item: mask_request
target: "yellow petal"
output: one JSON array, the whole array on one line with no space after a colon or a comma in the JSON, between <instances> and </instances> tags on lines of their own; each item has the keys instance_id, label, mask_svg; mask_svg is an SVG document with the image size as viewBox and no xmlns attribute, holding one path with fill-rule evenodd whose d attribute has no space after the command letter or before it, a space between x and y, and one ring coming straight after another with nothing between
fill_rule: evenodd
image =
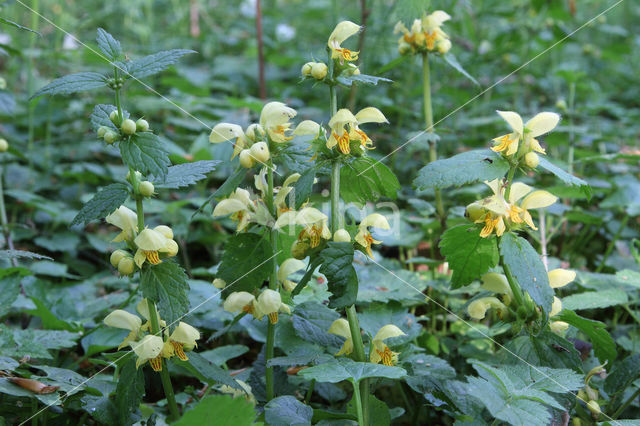
<instances>
[{"instance_id":1,"label":"yellow petal","mask_svg":"<svg viewBox=\"0 0 640 426\"><path fill-rule=\"evenodd\" d=\"M121 206L105 218L106 222L111 224L117 227L123 231L116 239L121 241L132 238L137 229L137 214L125 206Z\"/></svg>"},{"instance_id":2,"label":"yellow petal","mask_svg":"<svg viewBox=\"0 0 640 426\"><path fill-rule=\"evenodd\" d=\"M244 291L230 293L225 300L223 305L224 311L235 313L244 310L248 306L254 304L256 299L253 295L249 293Z\"/></svg>"},{"instance_id":3,"label":"yellow petal","mask_svg":"<svg viewBox=\"0 0 640 426\"><path fill-rule=\"evenodd\" d=\"M352 36L360 31L361 26L350 21L343 21L337 24L337 25L329 37L328 44L329 47L332 48L338 47L343 41Z\"/></svg>"},{"instance_id":4,"label":"yellow petal","mask_svg":"<svg viewBox=\"0 0 640 426\"><path fill-rule=\"evenodd\" d=\"M389 338L401 336L406 335L400 328L395 325L391 324L387 324L379 329L374 338L374 342L377 341L382 342Z\"/></svg>"},{"instance_id":5,"label":"yellow petal","mask_svg":"<svg viewBox=\"0 0 640 426\"><path fill-rule=\"evenodd\" d=\"M374 107L366 107L359 111L355 116L356 119L359 124L370 123L388 123L388 121L382 112L378 109Z\"/></svg>"},{"instance_id":6,"label":"yellow petal","mask_svg":"<svg viewBox=\"0 0 640 426\"><path fill-rule=\"evenodd\" d=\"M548 207L556 202L558 198L552 194L546 191L542 190L536 190L525 197L521 204L521 207L526 210L532 209L536 209Z\"/></svg>"},{"instance_id":7,"label":"yellow petal","mask_svg":"<svg viewBox=\"0 0 640 426\"><path fill-rule=\"evenodd\" d=\"M151 229L146 228L135 238L134 242L138 248L147 251L157 251L162 250L166 246L167 242L167 238L159 232Z\"/></svg>"},{"instance_id":8,"label":"yellow petal","mask_svg":"<svg viewBox=\"0 0 640 426\"><path fill-rule=\"evenodd\" d=\"M296 116L297 112L292 108L281 102L269 102L262 108L260 119L260 125L267 129L282 125L288 122L292 118Z\"/></svg>"},{"instance_id":9,"label":"yellow petal","mask_svg":"<svg viewBox=\"0 0 640 426\"><path fill-rule=\"evenodd\" d=\"M115 310L105 317L103 321L105 325L112 327L133 331L137 331L141 327L142 323L141 319L137 316L126 311L117 309L119 310Z\"/></svg>"},{"instance_id":10,"label":"yellow petal","mask_svg":"<svg viewBox=\"0 0 640 426\"><path fill-rule=\"evenodd\" d=\"M163 225L159 225L152 229L155 231L160 233L168 239L173 239L174 235L173 231L169 226Z\"/></svg>"},{"instance_id":11,"label":"yellow petal","mask_svg":"<svg viewBox=\"0 0 640 426\"><path fill-rule=\"evenodd\" d=\"M200 339L200 332L195 328L188 324L183 322L179 322L179 324L173 332L170 337L170 339L176 342L186 345L190 346L194 346L196 341Z\"/></svg>"},{"instance_id":12,"label":"yellow petal","mask_svg":"<svg viewBox=\"0 0 640 426\"><path fill-rule=\"evenodd\" d=\"M278 270L277 277L280 282L285 282L288 276L298 271L302 270L306 268L306 264L302 261L294 258L288 258L281 264Z\"/></svg>"},{"instance_id":13,"label":"yellow petal","mask_svg":"<svg viewBox=\"0 0 640 426\"><path fill-rule=\"evenodd\" d=\"M356 124L358 121L354 115L348 109L344 108L337 111L332 117L329 122L329 127L335 131L336 129L341 131L338 133L339 137L342 133L342 129L345 124Z\"/></svg>"},{"instance_id":14,"label":"yellow petal","mask_svg":"<svg viewBox=\"0 0 640 426\"><path fill-rule=\"evenodd\" d=\"M236 199L229 198L221 201L217 204L213 212L213 217L225 216L240 211L247 210L246 205L242 202Z\"/></svg>"},{"instance_id":15,"label":"yellow petal","mask_svg":"<svg viewBox=\"0 0 640 426\"><path fill-rule=\"evenodd\" d=\"M519 135L522 135L524 126L521 116L517 113L512 111L498 111L497 112L509 125L513 131Z\"/></svg>"},{"instance_id":16,"label":"yellow petal","mask_svg":"<svg viewBox=\"0 0 640 426\"><path fill-rule=\"evenodd\" d=\"M481 287L486 290L501 294L507 294L511 295L512 293L510 286L507 279L504 274L495 273L491 272L486 274L481 277L482 283L483 283Z\"/></svg>"},{"instance_id":17,"label":"yellow petal","mask_svg":"<svg viewBox=\"0 0 640 426\"><path fill-rule=\"evenodd\" d=\"M556 315L562 311L562 303L560 299L554 295L554 299L552 305L550 313L549 311L549 316L552 317Z\"/></svg>"},{"instance_id":18,"label":"yellow petal","mask_svg":"<svg viewBox=\"0 0 640 426\"><path fill-rule=\"evenodd\" d=\"M554 129L558 124L560 119L560 115L552 112L541 112L533 117L526 123L525 127L529 132L532 137L536 137L547 133Z\"/></svg>"},{"instance_id":19,"label":"yellow petal","mask_svg":"<svg viewBox=\"0 0 640 426\"><path fill-rule=\"evenodd\" d=\"M576 272L572 270L568 270L559 268L548 272L549 281L551 288L561 288L574 281L576 277Z\"/></svg>"},{"instance_id":20,"label":"yellow petal","mask_svg":"<svg viewBox=\"0 0 640 426\"><path fill-rule=\"evenodd\" d=\"M389 224L385 216L377 213L373 213L364 218L358 227L365 229L364 228L372 227L387 230L391 229L390 228Z\"/></svg>"},{"instance_id":21,"label":"yellow petal","mask_svg":"<svg viewBox=\"0 0 640 426\"><path fill-rule=\"evenodd\" d=\"M279 311L282 304L281 297L278 291L268 289L264 289L257 299L257 307L261 314L267 315Z\"/></svg>"},{"instance_id":22,"label":"yellow petal","mask_svg":"<svg viewBox=\"0 0 640 426\"><path fill-rule=\"evenodd\" d=\"M495 297L486 297L475 300L468 305L467 310L468 313L471 318L478 320L484 319L487 310L492 307L498 309L502 311L506 310L506 306L498 299Z\"/></svg>"},{"instance_id":23,"label":"yellow petal","mask_svg":"<svg viewBox=\"0 0 640 426\"><path fill-rule=\"evenodd\" d=\"M241 126L235 124L227 123L219 123L214 126L209 137L209 141L212 143L219 143L238 138L244 138L244 133Z\"/></svg>"},{"instance_id":24,"label":"yellow petal","mask_svg":"<svg viewBox=\"0 0 640 426\"><path fill-rule=\"evenodd\" d=\"M162 337L153 335L147 335L140 341L136 343L132 343L131 345L135 353L138 357L141 363L143 363L148 360L158 357L162 351L164 344Z\"/></svg>"},{"instance_id":25,"label":"yellow petal","mask_svg":"<svg viewBox=\"0 0 640 426\"><path fill-rule=\"evenodd\" d=\"M511 187L509 197L509 203L515 203L523 197L532 191L533 188L523 183L519 182L514 182Z\"/></svg>"},{"instance_id":26,"label":"yellow petal","mask_svg":"<svg viewBox=\"0 0 640 426\"><path fill-rule=\"evenodd\" d=\"M319 124L311 120L305 120L300 122L293 132L294 135L299 136L306 135L310 135L317 136L320 132L321 128Z\"/></svg>"},{"instance_id":27,"label":"yellow petal","mask_svg":"<svg viewBox=\"0 0 640 426\"><path fill-rule=\"evenodd\" d=\"M298 212L296 216L296 223L299 225L309 225L321 222L328 220L328 216L315 208L309 207L305 207Z\"/></svg>"}]
</instances>

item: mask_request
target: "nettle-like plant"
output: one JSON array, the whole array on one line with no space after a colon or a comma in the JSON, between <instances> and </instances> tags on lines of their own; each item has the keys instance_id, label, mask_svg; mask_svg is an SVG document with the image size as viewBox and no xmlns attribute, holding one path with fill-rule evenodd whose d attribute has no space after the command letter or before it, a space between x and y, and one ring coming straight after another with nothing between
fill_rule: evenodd
<instances>
[{"instance_id":1,"label":"nettle-like plant","mask_svg":"<svg viewBox=\"0 0 640 426\"><path fill-rule=\"evenodd\" d=\"M129 170L120 182L110 184L98 191L92 199L85 204L70 225L82 225L101 218L121 231L113 241L123 246L111 253L110 262L120 275L131 279L130 301L140 293L144 297L137 305L137 311L143 318L121 309L111 312L104 320L104 325L130 331L119 348L130 347L131 351L112 354L119 376L116 392L126 394L128 398L117 398L118 417L124 423L140 402L144 392L144 377L139 367L148 362L152 369L160 374L171 418L176 419L179 413L167 365L168 360L177 358L186 363L191 355L184 353L194 349L200 337L199 330L180 320L189 313L187 274L172 258L180 251L171 227L164 224L149 227L144 214L144 202L156 194L156 190L186 187L206 177L206 173L215 169L217 161L203 161L172 166L168 152L146 119L140 118L135 121L123 107L122 101L125 85L140 79L160 72L193 51L181 49L160 52L138 59L123 61L124 56L120 43L107 32L99 28L97 42L101 53L95 52L113 67L111 76L95 72L85 72L68 75L53 81L38 91L34 96L68 94L96 88L109 87L114 95L115 105L96 105L90 119L93 129L105 144L118 149L124 164ZM135 211L124 205L129 198L133 201ZM240 389L239 385L229 378L228 385ZM202 368L203 363L199 362L196 368Z\"/></svg>"}]
</instances>

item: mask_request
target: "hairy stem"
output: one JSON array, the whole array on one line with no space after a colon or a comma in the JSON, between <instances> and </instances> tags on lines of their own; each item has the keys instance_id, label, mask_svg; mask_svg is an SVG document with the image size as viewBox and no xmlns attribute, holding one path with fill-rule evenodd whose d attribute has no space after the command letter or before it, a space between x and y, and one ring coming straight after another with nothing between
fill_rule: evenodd
<instances>
[{"instance_id":1,"label":"hairy stem","mask_svg":"<svg viewBox=\"0 0 640 426\"><path fill-rule=\"evenodd\" d=\"M122 111L121 103L120 98L120 89L115 89L115 101L118 113L120 123L123 119L124 119ZM118 68L114 66L114 78L117 83L118 75Z\"/></svg>"},{"instance_id":2,"label":"hairy stem","mask_svg":"<svg viewBox=\"0 0 640 426\"><path fill-rule=\"evenodd\" d=\"M366 426L367 423L365 423L362 405L362 402L360 388L357 383L353 382L354 395L355 403L357 412L358 422L360 426ZM368 395L365 395L366 398L368 398Z\"/></svg>"},{"instance_id":3,"label":"hairy stem","mask_svg":"<svg viewBox=\"0 0 640 426\"><path fill-rule=\"evenodd\" d=\"M624 411L640 394L640 389L637 389L615 412L610 418L614 420L618 418Z\"/></svg>"},{"instance_id":4,"label":"hairy stem","mask_svg":"<svg viewBox=\"0 0 640 426\"><path fill-rule=\"evenodd\" d=\"M265 360L266 374L265 372L267 401L273 399L275 395L274 390L274 386L273 367L267 366L268 362L274 355L275 333L275 325L268 321L266 349L265 352ZM274 190L273 167L272 161L270 159L267 166L268 170L267 175L268 184L266 205L275 221L276 215L274 203ZM278 284L277 279L277 269L278 265L276 255L272 259L272 268L269 283L269 289L277 291ZM274 228L270 232L270 238L273 254L277 253L278 232Z\"/></svg>"}]
</instances>

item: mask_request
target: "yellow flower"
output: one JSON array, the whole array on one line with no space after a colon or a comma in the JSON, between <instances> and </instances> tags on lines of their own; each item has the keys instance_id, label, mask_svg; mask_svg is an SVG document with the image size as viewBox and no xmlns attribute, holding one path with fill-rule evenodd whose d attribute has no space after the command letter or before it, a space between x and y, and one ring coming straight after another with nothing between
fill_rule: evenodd
<instances>
[{"instance_id":1,"label":"yellow flower","mask_svg":"<svg viewBox=\"0 0 640 426\"><path fill-rule=\"evenodd\" d=\"M237 232L243 231L249 224L254 212L254 205L250 197L250 193L246 190L238 187L228 198L219 202L214 209L212 216L215 217L230 215L232 220L237 223Z\"/></svg>"},{"instance_id":2,"label":"yellow flower","mask_svg":"<svg viewBox=\"0 0 640 426\"><path fill-rule=\"evenodd\" d=\"M549 321L550 328L555 334L560 334L567 330L569 326L569 324L563 321L553 321ZM562 311L562 303L559 298L554 296L554 298L551 309L549 313L549 318L554 317Z\"/></svg>"},{"instance_id":3,"label":"yellow flower","mask_svg":"<svg viewBox=\"0 0 640 426\"><path fill-rule=\"evenodd\" d=\"M321 126L317 123L311 120L304 120L298 124L293 132L294 135L299 136L309 135L318 136L322 130Z\"/></svg>"},{"instance_id":4,"label":"yellow flower","mask_svg":"<svg viewBox=\"0 0 640 426\"><path fill-rule=\"evenodd\" d=\"M481 320L485 318L486 312L489 308L493 308L498 309L498 313L500 317L507 312L507 308L500 300L495 297L482 297L484 298L477 299L471 302L467 307L467 311L470 317L477 320Z\"/></svg>"},{"instance_id":5,"label":"yellow flower","mask_svg":"<svg viewBox=\"0 0 640 426\"><path fill-rule=\"evenodd\" d=\"M397 363L399 353L393 352L390 349L384 342L388 338L396 337L406 335L403 331L393 324L389 324L382 327L376 334L373 339L373 347L370 353L370 361L377 364L381 362L385 365L392 366Z\"/></svg>"},{"instance_id":6,"label":"yellow flower","mask_svg":"<svg viewBox=\"0 0 640 426\"><path fill-rule=\"evenodd\" d=\"M153 335L147 335L138 342L130 344L137 357L136 364L136 368L138 368L148 360L153 370L157 372L162 370L162 354L164 343L162 337Z\"/></svg>"},{"instance_id":7,"label":"yellow flower","mask_svg":"<svg viewBox=\"0 0 640 426\"><path fill-rule=\"evenodd\" d=\"M548 272L549 281L551 288L561 288L574 281L576 277L576 273L575 271L558 268Z\"/></svg>"},{"instance_id":8,"label":"yellow flower","mask_svg":"<svg viewBox=\"0 0 640 426\"><path fill-rule=\"evenodd\" d=\"M149 261L153 265L161 263L159 253L164 253L171 257L177 254L178 248L177 243L173 240L168 238L160 232L154 229L145 228L135 239L134 242L137 247L137 250L134 259L135 263L141 268L145 261Z\"/></svg>"},{"instance_id":9,"label":"yellow flower","mask_svg":"<svg viewBox=\"0 0 640 426\"><path fill-rule=\"evenodd\" d=\"M125 346L129 345L131 342L135 342L137 339L143 323L139 317L123 310L117 309L119 310L115 310L105 317L103 321L105 325L112 327L128 330L131 332L126 336L122 343L118 346L118 350Z\"/></svg>"},{"instance_id":10,"label":"yellow flower","mask_svg":"<svg viewBox=\"0 0 640 426\"><path fill-rule=\"evenodd\" d=\"M519 208L519 213L526 224L534 230L538 230L534 223L528 209L536 209L545 208L553 204L557 201L557 197L546 191L542 190L536 190L527 195L523 200Z\"/></svg>"},{"instance_id":11,"label":"yellow flower","mask_svg":"<svg viewBox=\"0 0 640 426\"><path fill-rule=\"evenodd\" d=\"M292 137L286 136L285 132L289 131L291 126L290 119L296 116L297 112L293 109L280 102L269 102L263 108L260 117L260 125L266 132L271 140L272 142L281 143L292 139Z\"/></svg>"},{"instance_id":12,"label":"yellow flower","mask_svg":"<svg viewBox=\"0 0 640 426\"><path fill-rule=\"evenodd\" d=\"M170 353L172 355L174 354L184 361L189 360L184 351L191 351L194 347L198 347L196 341L200 339L200 334L198 330L187 323L181 322L180 321L178 325L168 338L164 345L165 346L170 346L169 351L165 350L164 356L168 358Z\"/></svg>"},{"instance_id":13,"label":"yellow flower","mask_svg":"<svg viewBox=\"0 0 640 426\"><path fill-rule=\"evenodd\" d=\"M341 348L335 355L338 356L345 354L348 355L353 352L353 343L352 336L350 330L348 321L342 318L338 318L331 325L327 333L329 333L343 337L346 339Z\"/></svg>"},{"instance_id":14,"label":"yellow flower","mask_svg":"<svg viewBox=\"0 0 640 426\"><path fill-rule=\"evenodd\" d=\"M429 50L433 50L436 46L436 44L448 39L450 37L440 28L443 23L451 18L446 12L440 10L436 10L432 14L424 16L422 20L422 29L424 32L426 47Z\"/></svg>"},{"instance_id":15,"label":"yellow flower","mask_svg":"<svg viewBox=\"0 0 640 426\"><path fill-rule=\"evenodd\" d=\"M298 211L287 211L281 214L278 218L274 226L275 230L285 226L289 226L300 225L305 227L300 233L298 237L299 242L309 240L309 247L314 248L320 245L321 239L330 240L332 235L328 227L328 218L325 214L314 208L310 207L306 207Z\"/></svg>"},{"instance_id":16,"label":"yellow flower","mask_svg":"<svg viewBox=\"0 0 640 426\"><path fill-rule=\"evenodd\" d=\"M524 144L523 155L529 152L534 151L542 154L546 153L535 138L541 135L548 133L556 127L560 119L558 114L550 112L544 112L537 114L524 125L522 118L518 113L511 111L496 111L508 124L511 128L512 132L494 139L496 143L491 149L496 152L502 152L508 156L518 153L519 142L522 140Z\"/></svg>"},{"instance_id":17,"label":"yellow flower","mask_svg":"<svg viewBox=\"0 0 640 426\"><path fill-rule=\"evenodd\" d=\"M242 388L242 390L234 388L228 385L222 385L219 390L219 392L231 395L234 399L238 397L242 397L255 406L256 402L255 396L253 395L251 386L241 380L235 379L236 383Z\"/></svg>"},{"instance_id":18,"label":"yellow flower","mask_svg":"<svg viewBox=\"0 0 640 426\"><path fill-rule=\"evenodd\" d=\"M345 40L359 32L362 28L360 26L350 21L343 21L337 24L337 25L329 37L327 44L331 51L331 55L332 59L339 59L340 63L344 65L344 61L355 61L358 57L358 52L354 52L342 47L341 45Z\"/></svg>"},{"instance_id":19,"label":"yellow flower","mask_svg":"<svg viewBox=\"0 0 640 426\"><path fill-rule=\"evenodd\" d=\"M223 309L228 312L234 313L238 312L242 312L254 315L256 318L256 298L251 294L245 291L231 293L225 300L223 305Z\"/></svg>"},{"instance_id":20,"label":"yellow flower","mask_svg":"<svg viewBox=\"0 0 640 426\"><path fill-rule=\"evenodd\" d=\"M135 237L137 230L137 214L125 206L121 206L112 213L106 217L106 222L117 227L122 231L113 241L115 242L128 241Z\"/></svg>"},{"instance_id":21,"label":"yellow flower","mask_svg":"<svg viewBox=\"0 0 640 426\"><path fill-rule=\"evenodd\" d=\"M275 198L274 203L277 209L278 215L285 212L290 210L286 204L286 198L293 189L291 185L297 182L301 175L298 173L293 173L286 179L281 188L278 189Z\"/></svg>"},{"instance_id":22,"label":"yellow flower","mask_svg":"<svg viewBox=\"0 0 640 426\"><path fill-rule=\"evenodd\" d=\"M279 292L269 289L265 289L258 297L256 306L256 310L259 314L258 319L262 319L262 316L267 315L271 324L274 324L278 322L278 313L281 311L290 314L291 312L290 307L282 302Z\"/></svg>"},{"instance_id":23,"label":"yellow flower","mask_svg":"<svg viewBox=\"0 0 640 426\"><path fill-rule=\"evenodd\" d=\"M219 123L214 126L209 137L209 141L212 143L219 143L235 139L234 146L234 150L231 159L238 155L242 151L246 145L247 137L239 125L228 123Z\"/></svg>"},{"instance_id":24,"label":"yellow flower","mask_svg":"<svg viewBox=\"0 0 640 426\"><path fill-rule=\"evenodd\" d=\"M298 259L292 258L288 258L279 266L277 274L278 280L283 286L286 290L290 292L296 287L297 283L287 279L290 275L306 268L306 263Z\"/></svg>"},{"instance_id":25,"label":"yellow flower","mask_svg":"<svg viewBox=\"0 0 640 426\"><path fill-rule=\"evenodd\" d=\"M256 142L264 139L265 133L264 129L259 125L261 124L254 123L250 125L249 125L245 131L245 135L247 139L253 142Z\"/></svg>"},{"instance_id":26,"label":"yellow flower","mask_svg":"<svg viewBox=\"0 0 640 426\"><path fill-rule=\"evenodd\" d=\"M335 146L338 145L340 151L344 154L349 154L351 150L350 145L351 140L359 141L362 148L371 148L372 142L366 133L359 128L359 125L367 123L389 123L384 114L374 107L368 107L361 110L354 116L348 109L341 109L336 112L329 122L331 133L326 144L327 148L331 149Z\"/></svg>"},{"instance_id":27,"label":"yellow flower","mask_svg":"<svg viewBox=\"0 0 640 426\"><path fill-rule=\"evenodd\" d=\"M148 301L145 297L137 304L136 309L137 311L146 321L141 328L142 331L151 331L150 315L148 307ZM156 314L158 322L161 328L166 327L166 322L160 318L159 314L156 309Z\"/></svg>"},{"instance_id":28,"label":"yellow flower","mask_svg":"<svg viewBox=\"0 0 640 426\"><path fill-rule=\"evenodd\" d=\"M482 285L481 287L486 290L505 295L509 296L512 300L513 294L507 279L505 275L497 273L491 272L487 273L481 277Z\"/></svg>"},{"instance_id":29,"label":"yellow flower","mask_svg":"<svg viewBox=\"0 0 640 426\"><path fill-rule=\"evenodd\" d=\"M386 230L390 229L389 223L385 217L377 213L373 213L362 220L359 226L359 231L354 240L364 247L369 257L373 258L373 254L371 248L372 244L378 244L382 242L374 239L368 229L370 227Z\"/></svg>"}]
</instances>

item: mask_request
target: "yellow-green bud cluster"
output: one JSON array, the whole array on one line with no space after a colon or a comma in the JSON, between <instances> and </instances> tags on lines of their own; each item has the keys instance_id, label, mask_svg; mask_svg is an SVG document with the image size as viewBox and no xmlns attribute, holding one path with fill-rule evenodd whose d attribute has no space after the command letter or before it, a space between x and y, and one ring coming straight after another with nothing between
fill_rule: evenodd
<instances>
[{"instance_id":1,"label":"yellow-green bud cluster","mask_svg":"<svg viewBox=\"0 0 640 426\"><path fill-rule=\"evenodd\" d=\"M322 62L308 62L304 64L301 70L302 77L311 77L317 80L323 80L327 76L328 68L326 64Z\"/></svg>"},{"instance_id":2,"label":"yellow-green bud cluster","mask_svg":"<svg viewBox=\"0 0 640 426\"><path fill-rule=\"evenodd\" d=\"M114 126L115 127L107 126L100 126L97 131L98 138L103 139L108 144L112 144L124 138L131 136L138 132L145 132L149 130L149 123L145 120L141 118L134 122L131 118L122 119L125 117L120 117L118 111L114 109L110 114L109 117Z\"/></svg>"},{"instance_id":3,"label":"yellow-green bud cluster","mask_svg":"<svg viewBox=\"0 0 640 426\"><path fill-rule=\"evenodd\" d=\"M5 152L8 150L9 146L9 144L6 139L2 138L0 138L0 154L1 152Z\"/></svg>"}]
</instances>

